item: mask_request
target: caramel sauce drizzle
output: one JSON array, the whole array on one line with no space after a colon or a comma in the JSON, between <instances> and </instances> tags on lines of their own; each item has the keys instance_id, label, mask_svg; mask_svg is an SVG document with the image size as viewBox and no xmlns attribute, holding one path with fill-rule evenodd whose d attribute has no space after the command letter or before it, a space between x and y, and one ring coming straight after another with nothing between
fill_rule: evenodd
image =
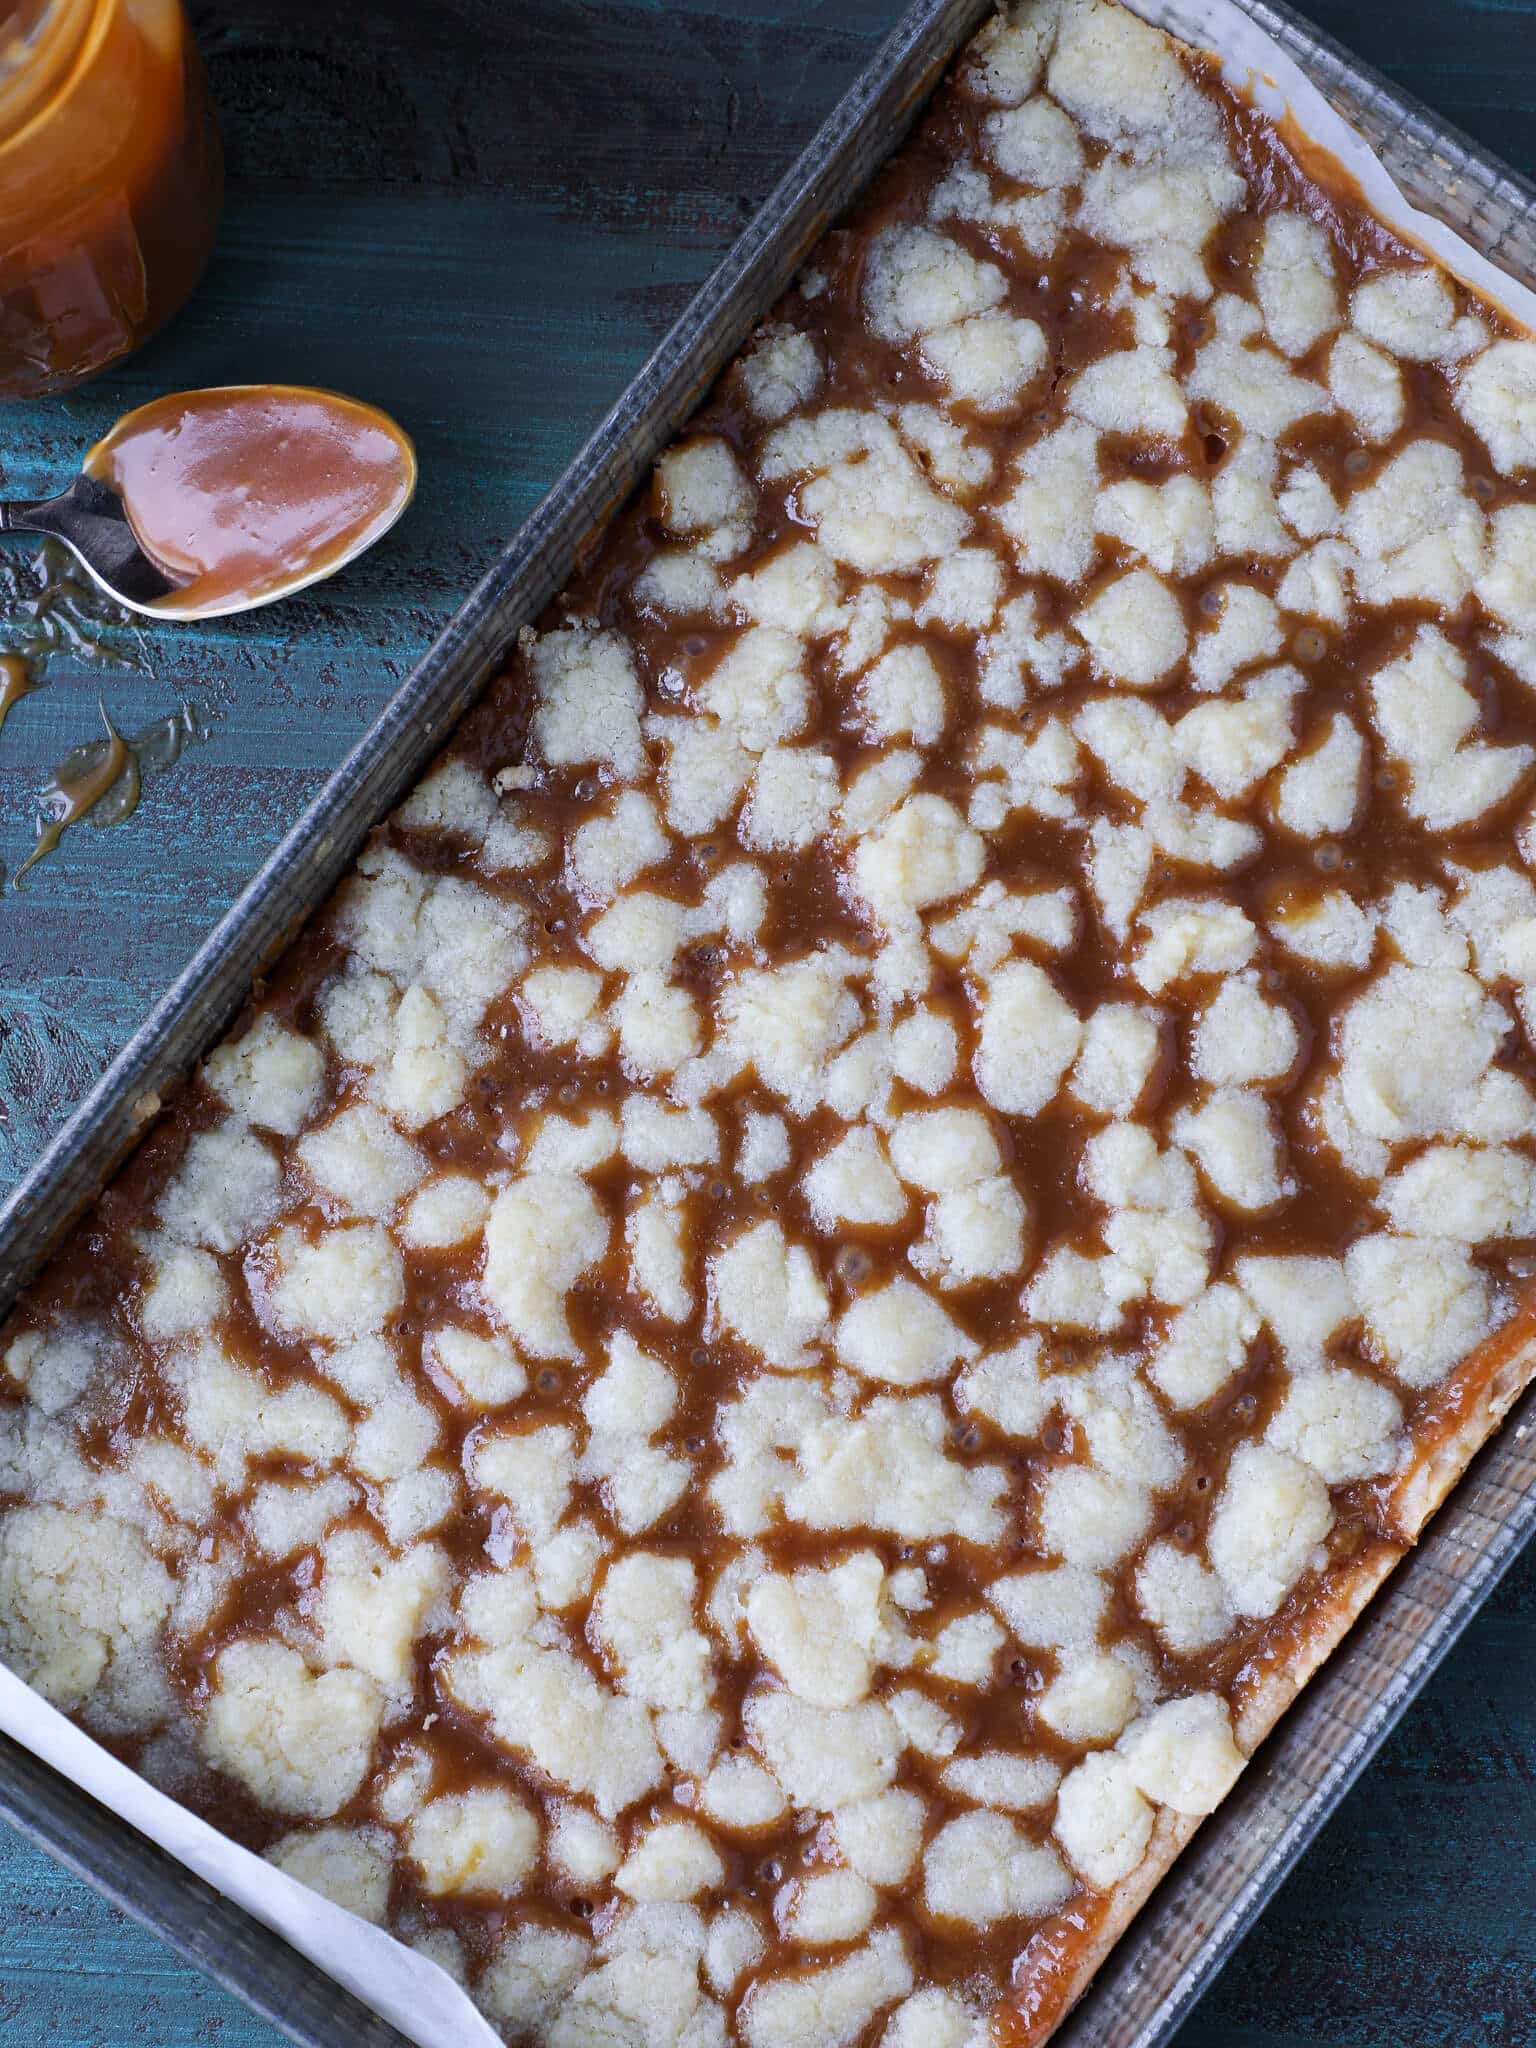
<instances>
[{"instance_id":1,"label":"caramel sauce drizzle","mask_svg":"<svg viewBox=\"0 0 1536 2048\"><path fill-rule=\"evenodd\" d=\"M16 654L0 655L0 729L4 726L5 721L14 705L38 686L30 665L23 656Z\"/></svg>"},{"instance_id":2,"label":"caramel sauce drizzle","mask_svg":"<svg viewBox=\"0 0 1536 2048\"><path fill-rule=\"evenodd\" d=\"M112 725L103 705L102 714L107 740L88 742L64 758L42 800L37 841L17 871L12 885L19 888L22 876L57 847L65 831L91 813L107 797L117 791L112 818L103 821L116 823L130 815L138 804L141 777L136 755Z\"/></svg>"}]
</instances>

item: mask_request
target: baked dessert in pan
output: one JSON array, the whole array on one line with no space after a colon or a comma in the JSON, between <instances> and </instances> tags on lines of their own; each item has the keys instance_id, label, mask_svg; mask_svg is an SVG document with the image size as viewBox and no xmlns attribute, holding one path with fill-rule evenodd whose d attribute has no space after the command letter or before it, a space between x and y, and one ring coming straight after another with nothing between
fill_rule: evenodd
<instances>
[{"instance_id":1,"label":"baked dessert in pan","mask_svg":"<svg viewBox=\"0 0 1536 2048\"><path fill-rule=\"evenodd\" d=\"M509 668L15 1315L0 1342L0 1657L122 1757L239 1840L443 1962L512 2042L691 2048L963 2048L1044 2041L1167 1864L1394 1563L1532 1371L1527 1287L1536 1221L1536 837L1536 344L1389 231L1184 49L1109 0L1013 7L984 30L851 220L834 232Z\"/></svg>"}]
</instances>

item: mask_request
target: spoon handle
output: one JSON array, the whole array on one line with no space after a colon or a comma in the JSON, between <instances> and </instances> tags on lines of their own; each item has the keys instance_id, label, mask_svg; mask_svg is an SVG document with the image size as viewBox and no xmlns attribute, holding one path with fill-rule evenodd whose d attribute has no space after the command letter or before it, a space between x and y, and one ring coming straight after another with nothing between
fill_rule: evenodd
<instances>
[{"instance_id":1,"label":"spoon handle","mask_svg":"<svg viewBox=\"0 0 1536 2048\"><path fill-rule=\"evenodd\" d=\"M0 531L27 531L48 535L64 543L110 598L138 609L152 604L175 588L171 581L142 551L127 520L120 497L101 482L82 473L59 497L40 501L0 503Z\"/></svg>"}]
</instances>

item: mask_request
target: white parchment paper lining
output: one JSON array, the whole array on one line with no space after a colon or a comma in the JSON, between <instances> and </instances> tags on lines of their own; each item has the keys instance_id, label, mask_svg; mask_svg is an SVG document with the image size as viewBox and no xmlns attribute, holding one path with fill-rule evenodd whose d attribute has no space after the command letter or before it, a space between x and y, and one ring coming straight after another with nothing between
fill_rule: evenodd
<instances>
[{"instance_id":1,"label":"white parchment paper lining","mask_svg":"<svg viewBox=\"0 0 1536 2048\"><path fill-rule=\"evenodd\" d=\"M1336 158L1359 186L1367 204L1383 220L1426 251L1483 298L1504 309L1521 325L1536 328L1536 291L1498 267L1444 222L1413 207L1361 135L1346 122L1287 52L1231 0L1127 0L1135 12L1183 40L1220 57L1229 83L1251 94L1256 104L1277 119L1289 111L1305 136Z\"/></svg>"},{"instance_id":2,"label":"white parchment paper lining","mask_svg":"<svg viewBox=\"0 0 1536 2048\"><path fill-rule=\"evenodd\" d=\"M437 1966L238 1847L115 1759L0 1666L0 1728L274 1930L421 2048L501 2048L500 2040L461 1990ZM1289 111L1304 134L1339 160L1377 214L1485 298L1506 309L1520 323L1536 329L1536 292L1499 269L1442 222L1412 207L1361 137L1344 121L1285 51L1230 0L1134 0L1135 12L1222 59L1228 79L1276 118Z\"/></svg>"}]
</instances>

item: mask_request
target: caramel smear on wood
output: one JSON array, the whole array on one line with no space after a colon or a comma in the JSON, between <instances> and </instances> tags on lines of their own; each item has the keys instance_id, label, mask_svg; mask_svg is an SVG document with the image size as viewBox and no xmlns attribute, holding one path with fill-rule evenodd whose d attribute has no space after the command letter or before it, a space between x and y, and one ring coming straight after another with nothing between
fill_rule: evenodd
<instances>
[{"instance_id":1,"label":"caramel smear on wood","mask_svg":"<svg viewBox=\"0 0 1536 2048\"><path fill-rule=\"evenodd\" d=\"M2 728L11 709L37 686L29 664L22 656L15 654L0 655L0 728Z\"/></svg>"},{"instance_id":2,"label":"caramel smear on wood","mask_svg":"<svg viewBox=\"0 0 1536 2048\"><path fill-rule=\"evenodd\" d=\"M16 873L14 885L19 887L23 874L58 846L64 832L89 814L105 798L117 791L112 823L130 816L138 802L141 776L135 756L102 709L107 741L90 742L65 758L44 796L37 843Z\"/></svg>"}]
</instances>

